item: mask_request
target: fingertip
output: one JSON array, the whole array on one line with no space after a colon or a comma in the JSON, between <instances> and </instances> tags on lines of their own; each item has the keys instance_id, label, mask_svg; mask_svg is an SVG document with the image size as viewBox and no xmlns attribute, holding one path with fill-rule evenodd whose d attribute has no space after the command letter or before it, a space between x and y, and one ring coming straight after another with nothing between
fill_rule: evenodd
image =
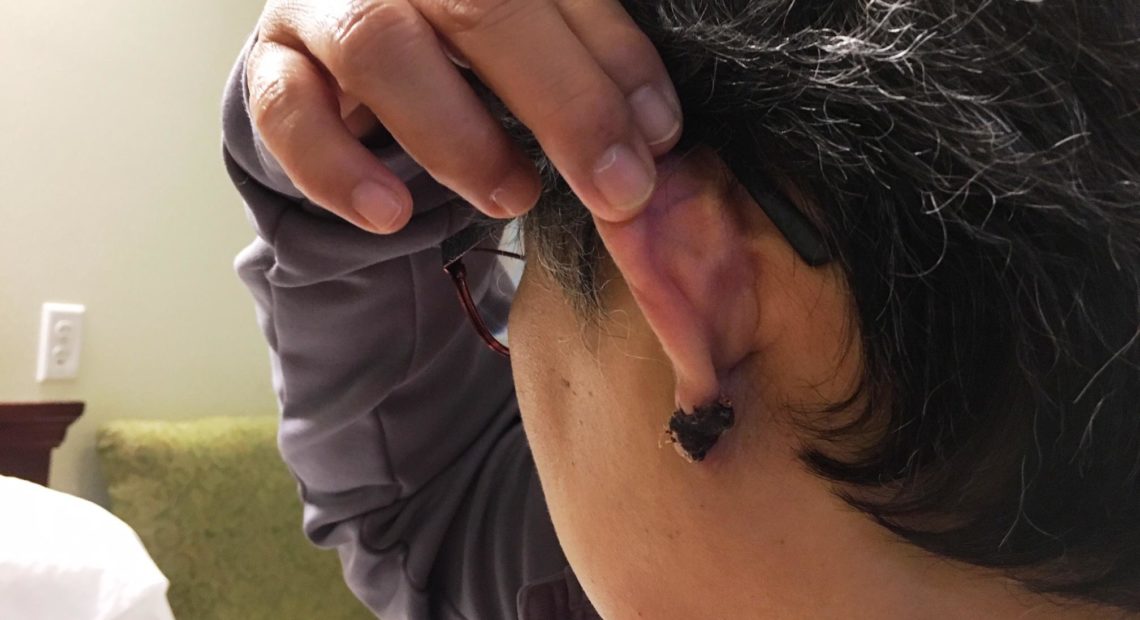
<instances>
[{"instance_id":1,"label":"fingertip","mask_svg":"<svg viewBox=\"0 0 1140 620\"><path fill-rule=\"evenodd\" d=\"M660 142L653 144L646 146L654 159L660 158L669 154L680 141L683 131L683 125L678 125L675 132L668 138Z\"/></svg>"},{"instance_id":2,"label":"fingertip","mask_svg":"<svg viewBox=\"0 0 1140 620\"><path fill-rule=\"evenodd\" d=\"M359 215L369 222L374 232L386 234L398 231L406 225L411 216L411 204L410 197L406 197L407 188L393 188L387 184L372 180L363 180L351 192L351 207Z\"/></svg>"},{"instance_id":3,"label":"fingertip","mask_svg":"<svg viewBox=\"0 0 1140 620\"><path fill-rule=\"evenodd\" d=\"M537 173L528 162L525 168L520 169L516 168L490 195L490 199L498 213L488 213L493 217L508 218L520 216L532 209L540 198L542 191L542 185Z\"/></svg>"},{"instance_id":4,"label":"fingertip","mask_svg":"<svg viewBox=\"0 0 1140 620\"><path fill-rule=\"evenodd\" d=\"M671 86L650 83L637 89L627 97L633 118L652 153L656 156L663 154L675 145L681 133L682 125L681 108Z\"/></svg>"},{"instance_id":5,"label":"fingertip","mask_svg":"<svg viewBox=\"0 0 1140 620\"><path fill-rule=\"evenodd\" d=\"M604 205L590 209L604 219L615 222L625 221L633 218L643 210L653 193L656 183L656 169L652 157L644 143L632 147L626 144L617 144L607 149L597 161L593 169L593 183Z\"/></svg>"}]
</instances>

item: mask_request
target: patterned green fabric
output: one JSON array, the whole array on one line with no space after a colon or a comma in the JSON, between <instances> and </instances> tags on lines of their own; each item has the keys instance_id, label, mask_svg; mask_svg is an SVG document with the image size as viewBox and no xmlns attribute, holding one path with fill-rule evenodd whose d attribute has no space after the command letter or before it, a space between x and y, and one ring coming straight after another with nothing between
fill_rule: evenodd
<instances>
[{"instance_id":1,"label":"patterned green fabric","mask_svg":"<svg viewBox=\"0 0 1140 620\"><path fill-rule=\"evenodd\" d=\"M99 429L96 448L108 483L112 511L136 529L157 564L171 581L169 601L179 620L340 620L372 618L371 614L354 598L343 583L336 554L313 547L303 536L300 528L301 510L294 481L282 462L275 446L276 418L208 418L186 422L116 421Z\"/></svg>"}]
</instances>

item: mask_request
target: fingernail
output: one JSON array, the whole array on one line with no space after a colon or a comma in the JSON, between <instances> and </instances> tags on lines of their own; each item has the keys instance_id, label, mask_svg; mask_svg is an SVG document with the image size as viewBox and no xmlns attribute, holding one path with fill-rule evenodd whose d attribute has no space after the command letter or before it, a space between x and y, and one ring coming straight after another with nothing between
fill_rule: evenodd
<instances>
[{"instance_id":1,"label":"fingernail","mask_svg":"<svg viewBox=\"0 0 1140 620\"><path fill-rule=\"evenodd\" d=\"M595 185L612 207L624 211L635 210L646 202L654 189L655 170L651 169L628 145L618 144L609 148L599 160L593 171Z\"/></svg>"},{"instance_id":2,"label":"fingernail","mask_svg":"<svg viewBox=\"0 0 1140 620\"><path fill-rule=\"evenodd\" d=\"M651 146L670 140L678 133L681 127L681 115L680 110L669 102L658 87L651 84L643 86L634 92L628 97L628 101L633 111L635 120L647 142Z\"/></svg>"},{"instance_id":3,"label":"fingernail","mask_svg":"<svg viewBox=\"0 0 1140 620\"><path fill-rule=\"evenodd\" d=\"M355 188L351 196L353 208L376 228L378 232L392 232L393 227L403 211L402 200L393 190L381 184L371 181L364 181Z\"/></svg>"},{"instance_id":4,"label":"fingernail","mask_svg":"<svg viewBox=\"0 0 1140 620\"><path fill-rule=\"evenodd\" d=\"M542 190L541 185L534 179L533 175L515 174L506 180L503 185L492 192L490 198L492 202L508 216L517 217L530 210L538 200Z\"/></svg>"}]
</instances>

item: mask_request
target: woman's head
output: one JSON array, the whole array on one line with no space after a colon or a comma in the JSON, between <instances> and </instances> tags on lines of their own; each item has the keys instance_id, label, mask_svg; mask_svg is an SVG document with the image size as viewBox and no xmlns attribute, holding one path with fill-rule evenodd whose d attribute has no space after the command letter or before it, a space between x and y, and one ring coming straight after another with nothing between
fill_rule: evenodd
<instances>
[{"instance_id":1,"label":"woman's head","mask_svg":"<svg viewBox=\"0 0 1140 620\"><path fill-rule=\"evenodd\" d=\"M551 509L570 558L603 607L616 586L638 593L624 609L646 609L653 589L636 578L679 561L722 561L736 571L725 582L792 574L807 594L836 558L893 554L888 530L930 553L1011 576L1030 589L1140 610L1140 211L1140 11L1134 3L1066 0L946 2L630 0L624 4L660 51L682 97L686 127L680 156L666 163L652 218L642 228L601 230L624 241L630 255L608 257L588 214L552 175L545 198L525 222L530 266L511 321L521 404ZM722 390L737 402L740 425L716 462L695 468L652 445L673 407L673 380L689 371L698 376L706 353ZM816 224L837 260L819 269L800 262L742 187L753 173L776 179ZM617 532L626 538L619 569L591 571ZM854 581L904 574L909 560L895 558ZM644 529L632 524L624 511L640 511ZM677 585L662 574L660 588Z\"/></svg>"}]
</instances>

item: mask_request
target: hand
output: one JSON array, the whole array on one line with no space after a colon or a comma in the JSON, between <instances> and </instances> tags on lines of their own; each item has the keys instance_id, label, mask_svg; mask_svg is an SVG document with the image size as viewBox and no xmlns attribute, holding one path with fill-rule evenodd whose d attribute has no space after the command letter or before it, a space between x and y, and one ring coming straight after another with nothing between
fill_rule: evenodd
<instances>
[{"instance_id":1,"label":"hand","mask_svg":"<svg viewBox=\"0 0 1140 620\"><path fill-rule=\"evenodd\" d=\"M374 115L399 144L436 179L491 217L511 217L531 209L538 197L541 184L532 164L513 145L462 76L452 58L462 58L530 130L577 195L596 217L613 223L630 219L643 207L654 187L654 156L668 152L679 136L681 115L677 97L657 52L616 0L269 0L260 22L259 39L249 55L247 67L251 115L267 147L305 196L361 227L381 233L401 229L412 215L409 190L356 140Z\"/></svg>"}]
</instances>

